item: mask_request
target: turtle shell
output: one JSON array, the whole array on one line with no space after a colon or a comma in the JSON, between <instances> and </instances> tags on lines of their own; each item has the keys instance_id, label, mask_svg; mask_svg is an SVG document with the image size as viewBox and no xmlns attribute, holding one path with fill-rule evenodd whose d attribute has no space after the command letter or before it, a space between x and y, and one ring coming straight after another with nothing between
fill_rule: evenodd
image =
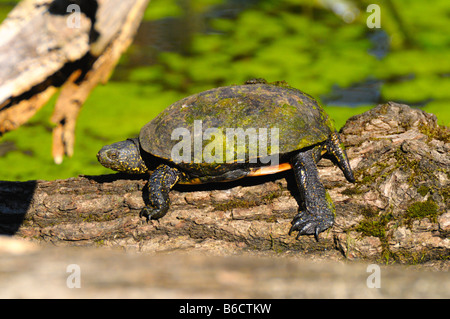
<instances>
[{"instance_id":1,"label":"turtle shell","mask_svg":"<svg viewBox=\"0 0 450 319\"><path fill-rule=\"evenodd\" d=\"M244 157L246 162L251 161L256 157L278 153L284 154L317 144L327 140L334 129L333 123L315 99L299 90L286 86L266 84L248 84L215 88L182 99L169 106L141 129L139 138L142 149L146 152L172 162L179 163L179 155L184 158L184 163L197 163L201 165L213 166L219 163L230 163L230 156L234 155L235 161ZM231 140L227 141L227 132L235 133L241 128L247 135L245 145L240 145L234 136L234 147ZM259 138L257 143L248 136L254 133L262 138L266 133L266 143L262 143ZM204 159L205 153L200 151L208 150L215 159L215 163ZM182 139L185 147L182 151L191 153L182 154L178 153ZM278 145L273 141L278 138ZM219 151L222 144L224 151Z\"/></svg>"}]
</instances>

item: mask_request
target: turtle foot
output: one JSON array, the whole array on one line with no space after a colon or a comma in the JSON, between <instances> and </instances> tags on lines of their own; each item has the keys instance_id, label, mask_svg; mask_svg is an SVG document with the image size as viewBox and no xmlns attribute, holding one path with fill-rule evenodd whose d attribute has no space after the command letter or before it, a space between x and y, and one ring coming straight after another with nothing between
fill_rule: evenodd
<instances>
[{"instance_id":1,"label":"turtle foot","mask_svg":"<svg viewBox=\"0 0 450 319\"><path fill-rule=\"evenodd\" d=\"M314 235L316 241L319 241L319 233L324 231L330 227L334 224L334 217L322 214L312 213L308 211L302 211L297 214L292 221L292 225L289 231L289 235L291 235L293 231L298 231L296 238L297 239L302 235Z\"/></svg>"},{"instance_id":2,"label":"turtle foot","mask_svg":"<svg viewBox=\"0 0 450 319\"><path fill-rule=\"evenodd\" d=\"M147 222L151 219L158 219L162 217L166 214L167 210L168 209L155 209L151 207L147 206L146 206L140 211L139 216L140 218L145 217Z\"/></svg>"}]
</instances>

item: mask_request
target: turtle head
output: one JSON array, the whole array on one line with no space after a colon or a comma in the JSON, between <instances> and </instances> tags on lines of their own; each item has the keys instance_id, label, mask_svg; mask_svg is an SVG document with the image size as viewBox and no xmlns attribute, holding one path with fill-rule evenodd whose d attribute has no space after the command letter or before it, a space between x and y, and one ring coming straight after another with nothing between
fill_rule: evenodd
<instances>
[{"instance_id":1,"label":"turtle head","mask_svg":"<svg viewBox=\"0 0 450 319\"><path fill-rule=\"evenodd\" d=\"M98 152L97 157L98 161L105 167L109 168L116 171L130 173L139 174L146 173L148 170L142 157L138 139L129 139L108 145L105 146Z\"/></svg>"}]
</instances>

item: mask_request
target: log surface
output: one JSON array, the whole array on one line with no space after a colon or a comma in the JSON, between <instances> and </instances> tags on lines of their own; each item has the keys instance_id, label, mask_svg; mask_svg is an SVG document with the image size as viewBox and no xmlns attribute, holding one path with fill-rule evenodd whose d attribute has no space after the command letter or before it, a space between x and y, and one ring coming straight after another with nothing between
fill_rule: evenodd
<instances>
[{"instance_id":1,"label":"log surface","mask_svg":"<svg viewBox=\"0 0 450 319\"><path fill-rule=\"evenodd\" d=\"M380 262L429 265L437 269L449 269L450 231L449 187L450 148L448 128L437 126L437 119L432 115L400 104L388 103L349 120L342 130L342 135L357 181L356 185L348 183L339 169L325 158L319 164L319 173L336 206L336 224L321 235L318 243L310 236L303 236L298 240L288 234L291 220L297 212L299 199L295 184L289 171L281 174L254 178L228 183L194 186L176 186L170 195L171 207L167 215L161 219L147 223L137 215L144 205L143 192L146 181L145 177L116 174L100 176L82 176L65 180L17 182L0 182L0 233L42 242L48 242L60 246L120 247L129 250L143 252L205 252L221 255L252 253L283 256L297 255L320 260L366 260Z\"/></svg>"}]
</instances>

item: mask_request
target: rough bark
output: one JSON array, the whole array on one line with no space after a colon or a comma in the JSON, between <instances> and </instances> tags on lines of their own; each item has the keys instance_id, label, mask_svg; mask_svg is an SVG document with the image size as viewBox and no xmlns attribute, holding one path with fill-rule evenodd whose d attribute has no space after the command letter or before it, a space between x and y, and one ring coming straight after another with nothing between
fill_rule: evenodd
<instances>
[{"instance_id":1,"label":"rough bark","mask_svg":"<svg viewBox=\"0 0 450 319\"><path fill-rule=\"evenodd\" d=\"M75 125L80 109L93 88L98 84L107 81L121 54L129 45L141 21L148 0L80 0L76 1L62 0L24 0L12 11L0 27L0 135L15 129L24 123L40 109L57 90L61 89L51 121L54 123L52 155L56 163L61 163L64 154L72 156L75 137Z\"/></svg>"},{"instance_id":2,"label":"rough bark","mask_svg":"<svg viewBox=\"0 0 450 319\"><path fill-rule=\"evenodd\" d=\"M176 186L170 195L171 208L165 218L147 223L137 215L144 204L143 190L147 180L141 175L132 179L126 175L83 176L55 181L0 182L0 228L2 233L60 245L81 246L110 246L145 252L178 251L200 251L223 255L252 252L264 255L303 255L314 259L359 260L413 264L427 264L439 269L449 269L450 231L449 189L450 185L450 132L448 128L438 126L436 116L400 104L387 103L348 120L341 134L357 179L357 184L347 183L340 169L324 158L319 164L319 173L336 206L336 224L320 235L320 242L316 242L313 237L303 236L298 240L288 234L290 223L297 211L299 198L294 181L289 171L282 174L248 179L229 183L195 186Z\"/></svg>"}]
</instances>

